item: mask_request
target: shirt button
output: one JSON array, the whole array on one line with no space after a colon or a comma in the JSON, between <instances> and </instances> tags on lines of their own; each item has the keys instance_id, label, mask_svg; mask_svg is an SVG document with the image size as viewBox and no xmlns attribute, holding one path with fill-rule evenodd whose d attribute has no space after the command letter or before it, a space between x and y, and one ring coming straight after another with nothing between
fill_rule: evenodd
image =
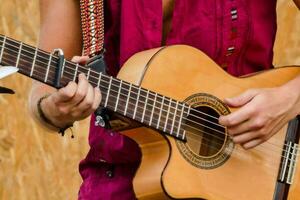
<instances>
[{"instance_id":1,"label":"shirt button","mask_svg":"<svg viewBox=\"0 0 300 200\"><path fill-rule=\"evenodd\" d=\"M223 69L227 68L227 63L222 63L221 66Z\"/></svg>"},{"instance_id":2,"label":"shirt button","mask_svg":"<svg viewBox=\"0 0 300 200\"><path fill-rule=\"evenodd\" d=\"M111 170L107 170L106 173L107 177L109 178L113 178L113 171Z\"/></svg>"},{"instance_id":3,"label":"shirt button","mask_svg":"<svg viewBox=\"0 0 300 200\"><path fill-rule=\"evenodd\" d=\"M236 47L232 46L227 49L227 53L226 56L229 56L233 54L235 50L235 48Z\"/></svg>"},{"instance_id":4,"label":"shirt button","mask_svg":"<svg viewBox=\"0 0 300 200\"><path fill-rule=\"evenodd\" d=\"M114 132L112 131L111 130L109 134L111 135L109 136L114 136Z\"/></svg>"}]
</instances>

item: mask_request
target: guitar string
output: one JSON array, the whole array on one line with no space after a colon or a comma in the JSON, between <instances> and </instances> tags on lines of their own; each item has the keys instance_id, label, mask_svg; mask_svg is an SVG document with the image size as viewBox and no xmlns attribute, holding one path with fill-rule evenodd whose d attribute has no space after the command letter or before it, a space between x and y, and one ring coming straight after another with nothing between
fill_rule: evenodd
<instances>
[{"instance_id":1,"label":"guitar string","mask_svg":"<svg viewBox=\"0 0 300 200\"><path fill-rule=\"evenodd\" d=\"M224 132L220 132L219 130L219 133L224 134ZM24 61L26 61L25 59ZM280 148L279 146L278 148ZM174 114L173 115L174 117ZM178 115L177 116L178 118ZM201 125L201 124L200 123L200 125ZM177 128L177 127L176 126L176 128ZM216 129L216 131L217 131L217 130Z\"/></svg>"},{"instance_id":2,"label":"guitar string","mask_svg":"<svg viewBox=\"0 0 300 200\"><path fill-rule=\"evenodd\" d=\"M214 124L218 126L220 126L220 124L217 124L213 122L209 121L209 122ZM209 120L203 119L204 121L208 121ZM22 51L26 51L25 49L22 49ZM12 50L10 51L14 51L16 54L16 51ZM46 64L47 63L43 63L42 61L42 64ZM11 46L13 45L9 44L7 44ZM31 46L27 47L27 48L31 48L29 47ZM25 57L29 57L27 56L25 55ZM48 59L50 58L46 58L44 59ZM98 77L94 77L92 78L96 78ZM273 145L277 145L279 144L275 144ZM30 52L27 51L29 54ZM7 45L6 43L5 47ZM66 68L68 68L67 65ZM223 131L222 134L224 134ZM207 113L202 113L205 114ZM217 119L219 118L214 118ZM282 147L277 147L280 148ZM29 60L28 62L30 62ZM91 72L93 72L92 70ZM197 111L196 109L195 111ZM223 125L222 127L224 127ZM48 65L48 62L47 64ZM172 99L171 100L172 102ZM174 110L174 107L173 108Z\"/></svg>"},{"instance_id":3,"label":"guitar string","mask_svg":"<svg viewBox=\"0 0 300 200\"><path fill-rule=\"evenodd\" d=\"M194 135L199 136L197 134ZM28 62L25 60L24 60L24 61ZM200 131L199 128L198 131ZM192 128L194 128L193 126ZM207 134L209 134L208 132ZM213 134L212 136L214 136ZM198 141L198 140L197 139L197 141ZM220 142L220 144L221 144L221 143ZM223 143L222 142L222 144L223 144ZM276 164L277 164L277 163L276 162Z\"/></svg>"},{"instance_id":4,"label":"guitar string","mask_svg":"<svg viewBox=\"0 0 300 200\"><path fill-rule=\"evenodd\" d=\"M220 133L223 134L224 134L224 132L220 132L220 131L214 129L215 131ZM209 127L205 126L208 128L212 129L213 128ZM175 117L175 114L172 113L174 117ZM178 127L176 126L174 127L178 129ZM201 125L203 126L203 124L198 124ZM178 117L177 113L176 116L177 117ZM27 63L27 60L23 60L26 61ZM206 121L208 120L203 119ZM278 148L280 148L279 146ZM123 94L122 93L122 95L123 95ZM156 106L156 108L157 108L157 107ZM177 122L177 121L176 120L176 122Z\"/></svg>"},{"instance_id":5,"label":"guitar string","mask_svg":"<svg viewBox=\"0 0 300 200\"><path fill-rule=\"evenodd\" d=\"M212 136L215 137L217 136L211 134L207 132L206 131L207 134ZM196 130L200 131L198 130L200 129L196 129L194 127L190 126L190 127L195 129ZM179 127L176 126L175 129L175 131L177 127L177 131ZM185 124L185 126L189 126L188 124ZM219 133L223 134L225 133L221 132ZM193 135L200 136L196 134L195 134ZM220 144L224 144L222 143L217 143ZM223 141L223 137L221 140ZM277 152L275 153L279 153L281 152ZM115 99L115 96L111 96L114 97ZM138 106L141 108L143 107ZM123 101L122 98L121 101ZM269 148L268 150L270 150ZM5 57L5 59L6 59L6 58ZM36 74L36 73L35 72L35 74ZM51 76L50 75L50 77L51 77ZM112 105L112 107L113 107L113 106ZM178 115L177 114L177 116L178 116ZM165 117L165 119L166 119L166 118ZM156 121L156 120L155 119L155 121ZM215 141L215 143L216 143L216 142ZM273 152L272 151L272 153L273 153Z\"/></svg>"},{"instance_id":6,"label":"guitar string","mask_svg":"<svg viewBox=\"0 0 300 200\"><path fill-rule=\"evenodd\" d=\"M29 53L30 56L34 56L34 53L31 52L24 49L24 47L29 48L33 48L25 44L23 44L23 47L22 52L26 52ZM50 58L47 54L46 52L38 52L44 54L49 57L44 57L37 54L37 58L42 58L46 60L48 60ZM8 45L18 49L20 47L7 43L6 41L4 49ZM97 79L99 75L100 74L96 72L91 70L91 71L89 72L94 73L98 76L91 78L95 78ZM8 50L13 52L17 54L18 54L19 51L17 50L8 49ZM215 119L219 119L215 117L207 114L208 113L201 113ZM41 61L40 62L40 63L45 64L46 68L48 66L49 62L47 61L46 63ZM72 62L71 62L67 60L66 59L66 63L73 64L71 65L77 64ZM67 69L74 70L74 69L67 66L63 69ZM50 63L53 64L58 64L53 60L52 59ZM87 70L88 69L79 65L79 68ZM135 89L140 89L138 88L140 87L133 84L132 86L137 88ZM30 58L32 58L26 55L24 55L25 57ZM58 59L57 57L53 56L51 57ZM217 124L220 126L223 126L219 124ZM71 75L73 74L68 73ZM127 83L125 82L124 82L125 84ZM52 67L51 65L50 68ZM110 77L105 77L108 78ZM174 108L173 106L172 108ZM195 111L197 111L196 109Z\"/></svg>"},{"instance_id":7,"label":"guitar string","mask_svg":"<svg viewBox=\"0 0 300 200\"><path fill-rule=\"evenodd\" d=\"M201 120L203 120L213 124L217 126L219 126L224 128L226 128L218 123L215 123L205 119L206 118L201 118ZM170 107L176 110L176 108L175 108L172 106ZM208 115L207 114L200 111L202 113L200 114L204 114ZM213 116L211 116L209 117L214 117L215 119L219 119ZM197 110L193 109L193 111L197 111L200 112ZM274 144L274 146L278 145L280 144ZM188 113L184 111L185 115L186 114ZM159 96L157 96L160 98L163 98ZM198 118L198 116L194 116L197 118ZM29 47L31 46L27 47L27 48L31 48ZM96 78L98 77L94 77L92 78ZM24 50L26 51L25 48ZM172 98L171 101L172 103ZM280 148L282 147L277 147ZM67 66L66 68L68 68ZM127 86L129 86L128 84ZM144 95L143 97L145 97ZM182 106L184 106L183 104ZM170 100L169 101L170 103Z\"/></svg>"},{"instance_id":8,"label":"guitar string","mask_svg":"<svg viewBox=\"0 0 300 200\"><path fill-rule=\"evenodd\" d=\"M254 150L256 149L248 150L242 149L242 147L236 144L229 156L234 158L235 157L239 159L241 158L243 159L248 156L246 154L250 153L253 154L257 154L257 151ZM281 163L282 165L281 160L274 161L276 160L271 160L269 161L264 163L263 165L269 167L267 168L276 169L277 171L276 166L280 166ZM206 143L201 143L201 146L197 146L200 147L205 146L209 148L209 150L213 149L218 151L217 152L221 151L220 150L220 148L218 148L212 145L210 145ZM292 159L288 158L288 161L291 163L295 163L296 160L297 162L297 158ZM193 135L189 135L191 140L199 142L199 140L195 139ZM205 141L211 142L212 141L204 137L204 138L201 139ZM281 158L286 158L286 157L279 154L280 155L275 155ZM260 165L261 163L259 159L255 158L257 162L259 162ZM225 152L228 150L224 149L222 150ZM212 155L217 155L218 153L216 153ZM286 166L289 167L290 165L290 164ZM194 154L195 152L191 150ZM272 174L271 172L267 174ZM204 157L206 156L200 155ZM255 151L256 153L254 153ZM253 152L250 152L251 151ZM251 161L252 163L252 160Z\"/></svg>"}]
</instances>

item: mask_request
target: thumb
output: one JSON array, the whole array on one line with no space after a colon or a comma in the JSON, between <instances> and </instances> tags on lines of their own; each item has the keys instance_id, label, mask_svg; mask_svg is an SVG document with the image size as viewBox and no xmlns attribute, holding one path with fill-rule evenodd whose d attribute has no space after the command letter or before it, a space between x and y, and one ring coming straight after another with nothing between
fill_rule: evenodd
<instances>
[{"instance_id":1,"label":"thumb","mask_svg":"<svg viewBox=\"0 0 300 200\"><path fill-rule=\"evenodd\" d=\"M228 106L233 107L240 107L244 105L253 99L253 97L257 95L259 91L260 90L254 89L250 89L252 90L247 90L247 91L243 93L238 96L230 98L228 98L224 99L224 101Z\"/></svg>"}]
</instances>

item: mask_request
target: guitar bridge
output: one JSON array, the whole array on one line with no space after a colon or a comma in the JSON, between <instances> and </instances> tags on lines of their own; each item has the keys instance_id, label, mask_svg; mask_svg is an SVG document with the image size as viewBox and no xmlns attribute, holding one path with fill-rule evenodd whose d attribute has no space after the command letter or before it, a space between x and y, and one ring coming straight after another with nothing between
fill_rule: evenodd
<instances>
[{"instance_id":1,"label":"guitar bridge","mask_svg":"<svg viewBox=\"0 0 300 200\"><path fill-rule=\"evenodd\" d=\"M289 142L285 142L285 145L284 145L282 157L280 171L278 180L281 182L291 185L293 182L294 177L298 159L298 147L299 145L290 141Z\"/></svg>"}]
</instances>

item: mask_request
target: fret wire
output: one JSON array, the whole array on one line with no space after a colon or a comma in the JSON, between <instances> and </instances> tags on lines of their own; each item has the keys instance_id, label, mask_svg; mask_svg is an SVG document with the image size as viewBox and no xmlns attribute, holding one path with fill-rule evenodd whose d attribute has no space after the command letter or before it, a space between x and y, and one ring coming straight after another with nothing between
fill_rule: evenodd
<instances>
[{"instance_id":1,"label":"fret wire","mask_svg":"<svg viewBox=\"0 0 300 200\"><path fill-rule=\"evenodd\" d=\"M171 129L171 133L173 133L174 126L176 115L177 117L177 113L178 103L180 102L176 101L176 106L174 112L175 112L174 115L172 122Z\"/></svg>"},{"instance_id":2,"label":"fret wire","mask_svg":"<svg viewBox=\"0 0 300 200\"><path fill-rule=\"evenodd\" d=\"M37 56L37 52L38 48L35 48L35 52L33 62L31 68L30 76L34 75L33 74L34 69L36 61Z\"/></svg>"},{"instance_id":3,"label":"fret wire","mask_svg":"<svg viewBox=\"0 0 300 200\"><path fill-rule=\"evenodd\" d=\"M120 84L118 80L112 78L112 81L111 86L109 90L110 90L110 96L117 96L119 87L119 83ZM115 108L116 101L112 101L111 99L108 101L112 102L113 106L111 109L113 112Z\"/></svg>"},{"instance_id":4,"label":"fret wire","mask_svg":"<svg viewBox=\"0 0 300 200\"><path fill-rule=\"evenodd\" d=\"M183 141L186 137L186 130L184 130L182 136ZM187 117L190 113L191 105L188 106Z\"/></svg>"},{"instance_id":5,"label":"fret wire","mask_svg":"<svg viewBox=\"0 0 300 200\"><path fill-rule=\"evenodd\" d=\"M119 99L122 85L122 80L120 81L119 90L118 91L116 104L114 109L115 113L117 110Z\"/></svg>"},{"instance_id":6,"label":"fret wire","mask_svg":"<svg viewBox=\"0 0 300 200\"><path fill-rule=\"evenodd\" d=\"M153 118L154 111L156 102L157 94L158 93L155 93L155 97L153 103L153 107L151 113L150 119L149 122L149 126L151 126Z\"/></svg>"},{"instance_id":7,"label":"fret wire","mask_svg":"<svg viewBox=\"0 0 300 200\"><path fill-rule=\"evenodd\" d=\"M172 102L173 101L169 100L169 104L168 108L167 115L164 127L163 131L165 132L166 129L169 116L170 108Z\"/></svg>"},{"instance_id":8,"label":"fret wire","mask_svg":"<svg viewBox=\"0 0 300 200\"><path fill-rule=\"evenodd\" d=\"M63 61L61 74L61 78L62 78L64 73L65 63L66 59L64 57ZM51 55L52 55L52 54L51 53ZM56 62L56 64L57 64L57 63Z\"/></svg>"},{"instance_id":9,"label":"fret wire","mask_svg":"<svg viewBox=\"0 0 300 200\"><path fill-rule=\"evenodd\" d=\"M78 63L74 63L74 66L70 67L68 63L66 61L68 60L65 60L64 66L65 66L63 71L64 71L63 75L65 76L61 77L62 81L68 81L66 82L74 81L75 83L78 74L79 66L77 67ZM66 80L67 78L68 76L68 80ZM76 69L77 68L77 71Z\"/></svg>"},{"instance_id":10,"label":"fret wire","mask_svg":"<svg viewBox=\"0 0 300 200\"><path fill-rule=\"evenodd\" d=\"M30 57L26 55L25 51L27 51L27 47L26 47L23 42L22 50L21 51L19 60L18 65L19 71L22 65L26 66L24 68L25 72L26 70L26 75L29 76L30 76L30 73L32 69L31 66L32 68L33 58L34 60L33 56L30 56Z\"/></svg>"},{"instance_id":11,"label":"fret wire","mask_svg":"<svg viewBox=\"0 0 300 200\"><path fill-rule=\"evenodd\" d=\"M106 101L105 102L104 107L107 107L108 99L110 94L110 90L112 81L112 77L111 75L109 84L108 88L108 92L106 97Z\"/></svg>"},{"instance_id":12,"label":"fret wire","mask_svg":"<svg viewBox=\"0 0 300 200\"><path fill-rule=\"evenodd\" d=\"M21 41L19 48L19 50L17 56L16 67L18 67L21 53L22 49L22 47L23 43Z\"/></svg>"},{"instance_id":13,"label":"fret wire","mask_svg":"<svg viewBox=\"0 0 300 200\"><path fill-rule=\"evenodd\" d=\"M127 98L125 107L124 112L125 117L127 112L129 99L131 95L131 89L132 85L130 82L129 87L129 89Z\"/></svg>"},{"instance_id":14,"label":"fret wire","mask_svg":"<svg viewBox=\"0 0 300 200\"><path fill-rule=\"evenodd\" d=\"M44 82L47 82L48 75L51 61L52 57L52 54L50 54L49 61L47 68L46 76L45 77Z\"/></svg>"},{"instance_id":15,"label":"fret wire","mask_svg":"<svg viewBox=\"0 0 300 200\"><path fill-rule=\"evenodd\" d=\"M73 78L74 83L75 82L77 75L78 72L78 68L79 64L77 62L75 72Z\"/></svg>"},{"instance_id":16,"label":"fret wire","mask_svg":"<svg viewBox=\"0 0 300 200\"><path fill-rule=\"evenodd\" d=\"M98 89L99 88L102 76L102 72L100 72L99 75L97 85Z\"/></svg>"},{"instance_id":17,"label":"fret wire","mask_svg":"<svg viewBox=\"0 0 300 200\"><path fill-rule=\"evenodd\" d=\"M88 68L87 77L87 79L89 79L90 73L91 68Z\"/></svg>"},{"instance_id":18,"label":"fret wire","mask_svg":"<svg viewBox=\"0 0 300 200\"><path fill-rule=\"evenodd\" d=\"M289 161L287 156L283 161L282 163L283 169L282 173L281 174L281 181L285 181L284 180L286 169L287 164ZM287 153L290 152L291 144L293 143L289 142L288 145L288 149L285 154L289 154Z\"/></svg>"},{"instance_id":19,"label":"fret wire","mask_svg":"<svg viewBox=\"0 0 300 200\"><path fill-rule=\"evenodd\" d=\"M2 63L2 59L5 46L6 42L6 36L4 36L3 43L2 42L2 47L0 55L0 63Z\"/></svg>"},{"instance_id":20,"label":"fret wire","mask_svg":"<svg viewBox=\"0 0 300 200\"><path fill-rule=\"evenodd\" d=\"M139 100L140 92L141 88L138 88L138 95L137 96L136 103L134 111L133 119L135 119L136 114L137 110L137 108Z\"/></svg>"},{"instance_id":21,"label":"fret wire","mask_svg":"<svg viewBox=\"0 0 300 200\"><path fill-rule=\"evenodd\" d=\"M146 99L144 105L142 116L142 122L141 120L142 124L144 121L145 113L148 100L149 92L149 90L147 90L147 93L145 99Z\"/></svg>"},{"instance_id":22,"label":"fret wire","mask_svg":"<svg viewBox=\"0 0 300 200\"><path fill-rule=\"evenodd\" d=\"M160 121L163 108L165 96L164 95L162 99L161 103L162 101L159 114L158 123L156 128L158 129L160 125Z\"/></svg>"},{"instance_id":23,"label":"fret wire","mask_svg":"<svg viewBox=\"0 0 300 200\"><path fill-rule=\"evenodd\" d=\"M177 128L178 126L176 137L179 137L180 132L182 124L183 113L185 108L185 103L184 105L183 103L182 108L179 120L178 124Z\"/></svg>"}]
</instances>

